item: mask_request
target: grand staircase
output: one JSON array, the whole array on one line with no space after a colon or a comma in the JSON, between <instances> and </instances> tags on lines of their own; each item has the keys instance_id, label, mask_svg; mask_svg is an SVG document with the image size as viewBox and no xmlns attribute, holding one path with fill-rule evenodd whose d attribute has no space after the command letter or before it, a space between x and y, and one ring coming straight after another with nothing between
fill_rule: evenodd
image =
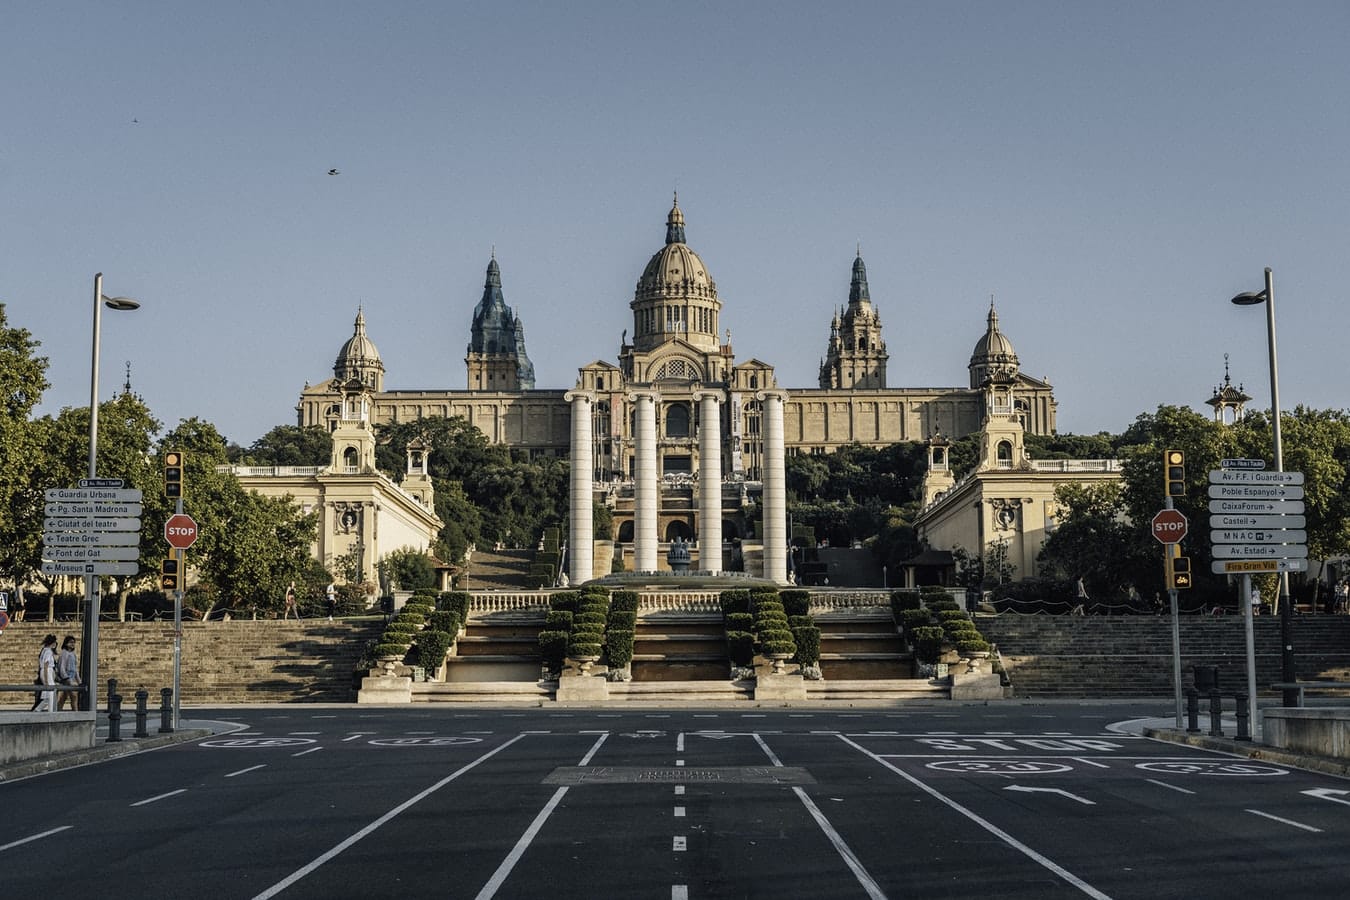
<instances>
[{"instance_id":1,"label":"grand staircase","mask_svg":"<svg viewBox=\"0 0 1350 900\"><path fill-rule=\"evenodd\" d=\"M1167 616L1066 616L1005 614L975 617L978 627L988 640L996 644L1017 697L1120 697L1165 696L1172 694L1171 618ZM1241 616L1184 615L1179 622L1184 688L1193 685L1194 666L1219 666L1221 692L1228 694L1245 690L1246 660L1244 623ZM1350 680L1350 616L1296 615L1293 634L1298 679ZM1281 680L1280 619L1275 616L1257 616L1254 621L1254 643L1258 691L1271 694L1270 685Z\"/></svg>"},{"instance_id":2,"label":"grand staircase","mask_svg":"<svg viewBox=\"0 0 1350 900\"><path fill-rule=\"evenodd\" d=\"M460 589L474 591L518 591L526 589L526 579L535 551L522 549L506 550L479 550L474 551L464 574L460 580Z\"/></svg>"}]
</instances>

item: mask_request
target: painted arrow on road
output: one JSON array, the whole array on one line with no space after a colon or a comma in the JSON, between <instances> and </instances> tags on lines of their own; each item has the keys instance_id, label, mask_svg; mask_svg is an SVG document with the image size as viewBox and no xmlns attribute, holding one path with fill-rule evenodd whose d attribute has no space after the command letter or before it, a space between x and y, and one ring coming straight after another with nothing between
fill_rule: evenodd
<instances>
[{"instance_id":1,"label":"painted arrow on road","mask_svg":"<svg viewBox=\"0 0 1350 900\"><path fill-rule=\"evenodd\" d=\"M1345 799L1350 795L1350 791L1338 789L1320 788L1318 789L1307 790L1300 792L1306 795L1347 805L1350 805L1350 799Z\"/></svg>"},{"instance_id":2,"label":"painted arrow on road","mask_svg":"<svg viewBox=\"0 0 1350 900\"><path fill-rule=\"evenodd\" d=\"M1035 787L1015 785L1011 785L1004 788L1005 790L1032 793L1051 793L1060 795L1086 805L1095 805L1095 802L1061 789L1041 787Z\"/></svg>"}]
</instances>

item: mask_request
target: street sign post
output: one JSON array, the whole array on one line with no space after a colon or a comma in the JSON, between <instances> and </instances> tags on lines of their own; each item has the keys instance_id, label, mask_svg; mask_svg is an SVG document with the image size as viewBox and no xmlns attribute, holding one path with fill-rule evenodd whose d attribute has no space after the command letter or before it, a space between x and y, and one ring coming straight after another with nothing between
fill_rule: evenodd
<instances>
[{"instance_id":1,"label":"street sign post","mask_svg":"<svg viewBox=\"0 0 1350 900\"><path fill-rule=\"evenodd\" d=\"M1308 559L1238 560L1217 559L1212 561L1211 570L1213 574L1240 575L1270 573L1303 572L1308 571Z\"/></svg>"},{"instance_id":2,"label":"street sign post","mask_svg":"<svg viewBox=\"0 0 1350 900\"><path fill-rule=\"evenodd\" d=\"M1188 522L1184 514L1177 509L1162 509L1151 519L1151 530L1154 537L1163 544L1171 544L1180 543L1186 536L1188 529Z\"/></svg>"}]
</instances>

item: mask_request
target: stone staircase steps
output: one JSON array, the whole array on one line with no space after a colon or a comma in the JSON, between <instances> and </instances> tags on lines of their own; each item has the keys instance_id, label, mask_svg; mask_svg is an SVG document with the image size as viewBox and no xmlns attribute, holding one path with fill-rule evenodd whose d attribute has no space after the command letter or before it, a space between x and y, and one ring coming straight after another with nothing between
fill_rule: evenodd
<instances>
[{"instance_id":1,"label":"stone staircase steps","mask_svg":"<svg viewBox=\"0 0 1350 900\"><path fill-rule=\"evenodd\" d=\"M461 580L462 589L478 591L502 590L517 591L526 590L526 579L535 552L530 550L476 550L472 555L468 566Z\"/></svg>"}]
</instances>

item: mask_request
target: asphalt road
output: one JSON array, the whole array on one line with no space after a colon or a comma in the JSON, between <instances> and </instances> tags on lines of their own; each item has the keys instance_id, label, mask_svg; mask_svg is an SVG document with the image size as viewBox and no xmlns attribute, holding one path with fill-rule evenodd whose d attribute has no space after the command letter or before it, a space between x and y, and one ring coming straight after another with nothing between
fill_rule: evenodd
<instances>
[{"instance_id":1,"label":"asphalt road","mask_svg":"<svg viewBox=\"0 0 1350 900\"><path fill-rule=\"evenodd\" d=\"M0 785L0 897L383 898L422 896L480 898L732 898L839 897L1162 898L1271 895L1344 896L1350 855L1350 785L1343 779L1146 739L1122 721L1168 713L1152 707L929 706L900 711L501 711L366 707L192 710L190 718L238 722L234 733Z\"/></svg>"}]
</instances>

